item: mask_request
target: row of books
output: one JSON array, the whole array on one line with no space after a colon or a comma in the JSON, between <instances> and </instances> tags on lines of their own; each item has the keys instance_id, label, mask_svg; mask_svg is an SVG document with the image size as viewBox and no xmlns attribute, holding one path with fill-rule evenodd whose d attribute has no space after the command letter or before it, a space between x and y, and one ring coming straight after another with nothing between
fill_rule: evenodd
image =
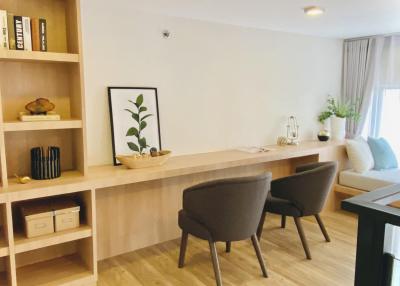
<instances>
[{"instance_id":1,"label":"row of books","mask_svg":"<svg viewBox=\"0 0 400 286\"><path fill-rule=\"evenodd\" d=\"M40 18L33 18L21 16L17 16L4 10L0 10L0 49L20 50L31 51L47 51L47 24L46 19Z\"/></svg>"}]
</instances>

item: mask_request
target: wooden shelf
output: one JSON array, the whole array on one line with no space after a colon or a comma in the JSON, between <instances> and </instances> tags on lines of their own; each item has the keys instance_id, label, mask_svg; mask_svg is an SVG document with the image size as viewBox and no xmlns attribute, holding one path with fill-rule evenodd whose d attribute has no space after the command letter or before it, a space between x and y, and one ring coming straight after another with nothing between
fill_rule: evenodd
<instances>
[{"instance_id":1,"label":"wooden shelf","mask_svg":"<svg viewBox=\"0 0 400 286\"><path fill-rule=\"evenodd\" d=\"M78 120L70 119L72 120L49 121L26 122L16 121L6 122L2 125L5 132L21 131L47 130L64 129L75 129L82 128L82 120Z\"/></svg>"},{"instance_id":2,"label":"wooden shelf","mask_svg":"<svg viewBox=\"0 0 400 286\"><path fill-rule=\"evenodd\" d=\"M33 180L27 184L19 184L15 178L9 177L9 184L7 188L1 190L12 202L32 199L58 195L72 193L86 190L91 189L90 183L85 181L85 176L83 176L81 172L77 171L66 171L62 173L61 177L55 179L49 180Z\"/></svg>"},{"instance_id":3,"label":"wooden shelf","mask_svg":"<svg viewBox=\"0 0 400 286\"><path fill-rule=\"evenodd\" d=\"M79 54L62 53L46 52L28 51L6 50L0 50L0 61L36 62L48 62L71 63L79 63Z\"/></svg>"},{"instance_id":4,"label":"wooden shelf","mask_svg":"<svg viewBox=\"0 0 400 286\"><path fill-rule=\"evenodd\" d=\"M56 232L51 234L33 238L26 238L23 232L19 232L15 233L15 253L20 253L42 248L55 245L73 241L82 239L87 238L92 236L92 231L91 226L83 225L76 229L67 230L60 232Z\"/></svg>"},{"instance_id":5,"label":"wooden shelf","mask_svg":"<svg viewBox=\"0 0 400 286\"><path fill-rule=\"evenodd\" d=\"M87 269L84 263L78 255L70 255L26 266L17 269L17 280L18 286L37 286L44 285L48 286L63 285L90 285L95 282L95 277L93 273Z\"/></svg>"}]
</instances>

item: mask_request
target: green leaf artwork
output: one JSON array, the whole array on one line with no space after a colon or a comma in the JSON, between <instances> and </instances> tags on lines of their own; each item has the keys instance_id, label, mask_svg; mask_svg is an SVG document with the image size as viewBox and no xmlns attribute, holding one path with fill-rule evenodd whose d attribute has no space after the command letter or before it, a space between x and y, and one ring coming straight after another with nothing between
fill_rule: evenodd
<instances>
[{"instance_id":1,"label":"green leaf artwork","mask_svg":"<svg viewBox=\"0 0 400 286\"><path fill-rule=\"evenodd\" d=\"M134 120L137 126L133 126L128 129L126 135L128 137L135 137L137 143L131 142L126 143L132 151L137 152L141 155L143 155L148 147L151 147L147 143L147 141L142 132L147 126L147 122L145 120L154 115L151 114L142 114L147 111L149 111L147 107L143 106L144 100L143 93L137 96L136 100L129 100L127 101L134 105L135 110L134 110L128 108L124 110L129 112Z\"/></svg>"}]
</instances>

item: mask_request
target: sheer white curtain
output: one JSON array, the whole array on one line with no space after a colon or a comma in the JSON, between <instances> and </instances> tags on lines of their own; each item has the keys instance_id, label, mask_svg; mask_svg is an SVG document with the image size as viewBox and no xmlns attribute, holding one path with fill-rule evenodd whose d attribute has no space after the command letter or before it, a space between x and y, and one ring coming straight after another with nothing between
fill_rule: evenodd
<instances>
[{"instance_id":1,"label":"sheer white curtain","mask_svg":"<svg viewBox=\"0 0 400 286\"><path fill-rule=\"evenodd\" d=\"M377 67L382 48L379 39L372 37L370 38L345 40L344 45L343 71L342 94L341 98L342 102L356 105L356 111L360 113L361 117L359 121L353 120L347 120L346 131L346 137L351 138L361 135L367 116L370 105L372 101L374 85L376 78Z\"/></svg>"},{"instance_id":2,"label":"sheer white curtain","mask_svg":"<svg viewBox=\"0 0 400 286\"><path fill-rule=\"evenodd\" d=\"M399 158L400 158L400 137L399 133L400 113L400 35L395 36L377 37L377 39L381 48L381 53L376 70L377 74L374 85L373 94L373 99L371 107L371 114L368 129L369 130L368 135L375 137L384 137L389 141Z\"/></svg>"},{"instance_id":3,"label":"sheer white curtain","mask_svg":"<svg viewBox=\"0 0 400 286\"><path fill-rule=\"evenodd\" d=\"M382 132L386 134L388 129L392 129L391 124L387 124L388 121L393 121L393 129L398 125L394 125L400 118L394 119L394 115L400 115L400 96L397 104L393 104L397 97L396 93L400 91L400 35L394 35L390 36L378 36L362 39L346 40L344 44L343 80L342 95L343 102L355 103L357 107L357 111L361 114L361 118L358 122L353 120L348 120L347 127L347 134L349 138L361 135L366 123L368 126L368 135L375 136L382 136ZM387 109L384 113L385 105L391 107L392 110ZM399 151L400 149L400 135L398 139ZM368 112L372 113L368 118Z\"/></svg>"}]
</instances>

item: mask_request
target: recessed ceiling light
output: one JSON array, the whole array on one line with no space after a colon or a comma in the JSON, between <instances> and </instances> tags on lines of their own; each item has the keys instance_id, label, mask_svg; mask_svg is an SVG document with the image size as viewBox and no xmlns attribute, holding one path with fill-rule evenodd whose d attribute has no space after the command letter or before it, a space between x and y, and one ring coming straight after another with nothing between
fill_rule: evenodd
<instances>
[{"instance_id":1,"label":"recessed ceiling light","mask_svg":"<svg viewBox=\"0 0 400 286\"><path fill-rule=\"evenodd\" d=\"M304 8L304 13L309 16L316 16L324 14L325 10L323 8L316 6L309 6Z\"/></svg>"}]
</instances>

